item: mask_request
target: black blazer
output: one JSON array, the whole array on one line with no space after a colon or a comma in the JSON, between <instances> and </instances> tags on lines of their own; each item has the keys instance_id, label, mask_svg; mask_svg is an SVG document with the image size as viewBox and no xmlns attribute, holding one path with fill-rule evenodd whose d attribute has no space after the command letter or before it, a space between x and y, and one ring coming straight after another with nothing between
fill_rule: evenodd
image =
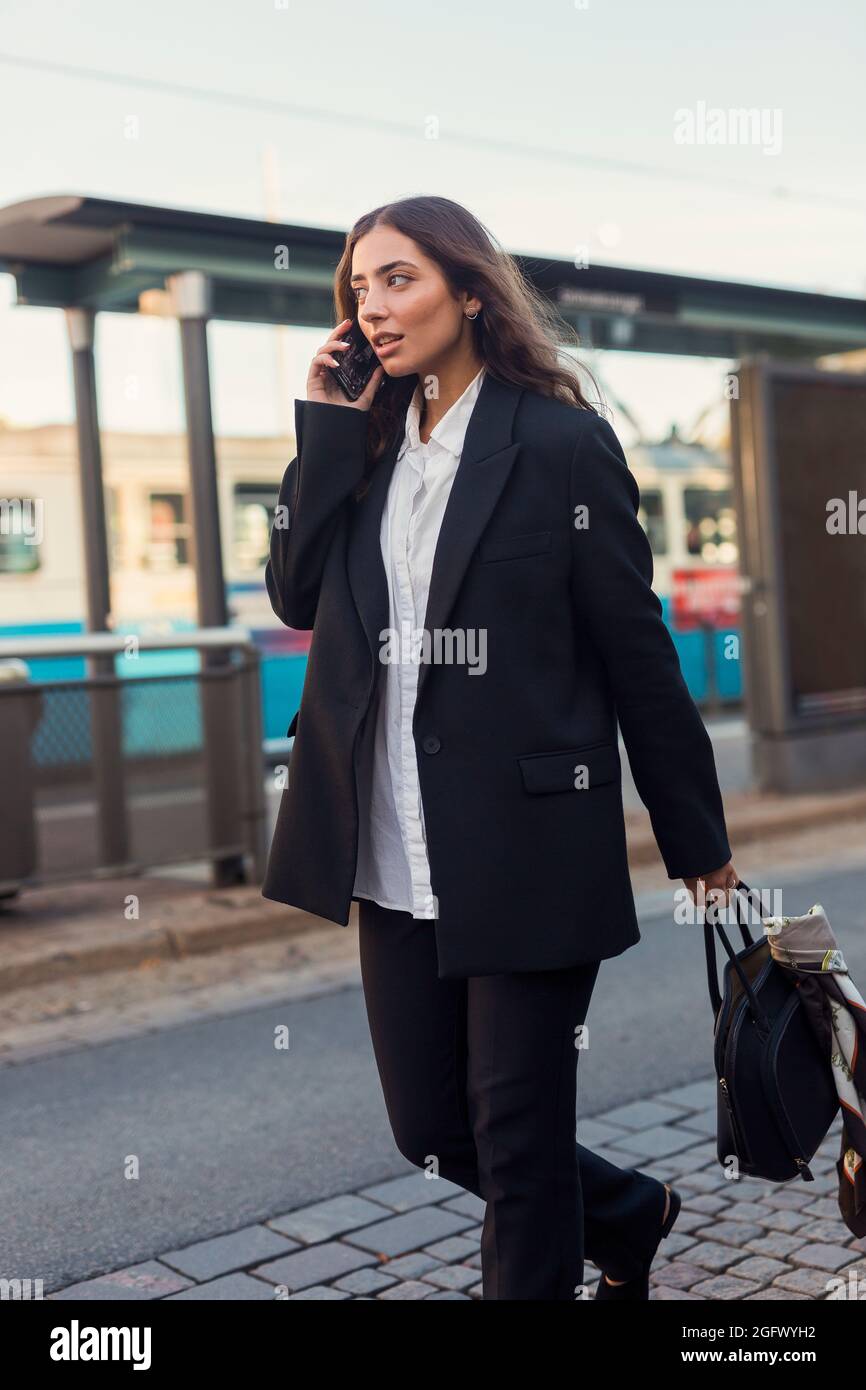
<instances>
[{"instance_id":1,"label":"black blazer","mask_svg":"<svg viewBox=\"0 0 866 1390\"><path fill-rule=\"evenodd\" d=\"M603 417L498 379L487 370L471 417L435 551L425 629L486 629L486 673L472 675L470 664L421 663L413 725L434 895L439 903L435 929L440 978L554 968L618 955L640 939L628 869L616 721L670 879L699 876L724 865L731 856L710 738L682 677L676 652L653 590L651 548L637 516L639 490L612 427ZM391 622L379 538L381 515L402 432L375 465L370 486L359 501L353 496L364 470L367 413L340 405L297 401L297 456L287 468L278 497L290 516L288 527L274 526L265 578L273 610L286 625L313 631L301 706L288 731L296 735L262 894L348 926L358 842L356 760L370 753L375 720L367 717L382 668L380 634Z\"/></svg>"}]
</instances>

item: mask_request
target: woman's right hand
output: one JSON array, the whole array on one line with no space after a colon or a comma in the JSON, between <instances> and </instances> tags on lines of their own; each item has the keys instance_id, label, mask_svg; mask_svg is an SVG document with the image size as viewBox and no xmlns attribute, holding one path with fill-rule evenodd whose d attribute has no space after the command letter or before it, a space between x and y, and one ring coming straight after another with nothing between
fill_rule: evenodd
<instances>
[{"instance_id":1,"label":"woman's right hand","mask_svg":"<svg viewBox=\"0 0 866 1390\"><path fill-rule=\"evenodd\" d=\"M377 366L363 392L355 402L347 398L327 368L338 366L338 361L334 354L345 350L350 345L338 335L351 325L352 320L348 318L336 325L332 335L318 350L311 363L307 381L307 400L341 405L366 411L370 409L385 371L381 363Z\"/></svg>"}]
</instances>

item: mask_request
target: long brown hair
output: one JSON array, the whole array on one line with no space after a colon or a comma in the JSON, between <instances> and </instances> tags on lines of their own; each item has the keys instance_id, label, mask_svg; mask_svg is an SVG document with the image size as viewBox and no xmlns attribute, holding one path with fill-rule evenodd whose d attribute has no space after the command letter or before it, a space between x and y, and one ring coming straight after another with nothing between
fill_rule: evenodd
<instances>
[{"instance_id":1,"label":"long brown hair","mask_svg":"<svg viewBox=\"0 0 866 1390\"><path fill-rule=\"evenodd\" d=\"M483 224L461 204L441 196L415 196L388 203L361 216L347 234L345 247L335 274L335 321L356 317L359 306L351 285L353 251L358 240L378 225L388 225L413 240L429 258L438 264L454 295L466 291L480 298L483 308L472 323L477 353L493 376L598 414L595 406L583 395L575 364L560 358L558 343L579 344L578 335L524 276L514 258L502 248ZM394 439L418 380L417 374L391 379L386 374L369 413L367 444L367 472Z\"/></svg>"}]
</instances>

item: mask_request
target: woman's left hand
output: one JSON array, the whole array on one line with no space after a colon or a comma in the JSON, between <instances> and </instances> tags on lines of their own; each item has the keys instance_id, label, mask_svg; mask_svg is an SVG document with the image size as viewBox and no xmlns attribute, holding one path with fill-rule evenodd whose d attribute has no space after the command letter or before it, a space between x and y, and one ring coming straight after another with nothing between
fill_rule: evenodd
<instances>
[{"instance_id":1,"label":"woman's left hand","mask_svg":"<svg viewBox=\"0 0 866 1390\"><path fill-rule=\"evenodd\" d=\"M708 901L718 900L721 895L726 902L730 901L729 895L731 890L736 887L739 882L739 876L733 865L733 861L728 861L725 865L711 872L700 876L700 881L704 883L705 896ZM694 902L696 901L698 878L682 879Z\"/></svg>"}]
</instances>

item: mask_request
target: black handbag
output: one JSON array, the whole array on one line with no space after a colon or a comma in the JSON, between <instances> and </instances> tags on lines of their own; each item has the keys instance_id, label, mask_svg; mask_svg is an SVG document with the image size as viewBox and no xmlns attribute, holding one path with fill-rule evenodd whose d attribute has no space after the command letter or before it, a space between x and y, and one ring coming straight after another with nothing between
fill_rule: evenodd
<instances>
[{"instance_id":1,"label":"black handbag","mask_svg":"<svg viewBox=\"0 0 866 1390\"><path fill-rule=\"evenodd\" d=\"M755 941L746 924L753 893L741 880L731 894L736 920L743 938L743 949L735 953L718 917L718 905L707 903L704 925L709 991L714 1013L714 1061L717 1078L717 1157L723 1166L735 1155L741 1174L782 1182L798 1175L809 1182L815 1180L808 1165L833 1123L840 1105L829 1056L822 1052L805 1010L796 977L774 959L765 933ZM723 969L723 988L719 991L715 945L716 931L729 958Z\"/></svg>"}]
</instances>

